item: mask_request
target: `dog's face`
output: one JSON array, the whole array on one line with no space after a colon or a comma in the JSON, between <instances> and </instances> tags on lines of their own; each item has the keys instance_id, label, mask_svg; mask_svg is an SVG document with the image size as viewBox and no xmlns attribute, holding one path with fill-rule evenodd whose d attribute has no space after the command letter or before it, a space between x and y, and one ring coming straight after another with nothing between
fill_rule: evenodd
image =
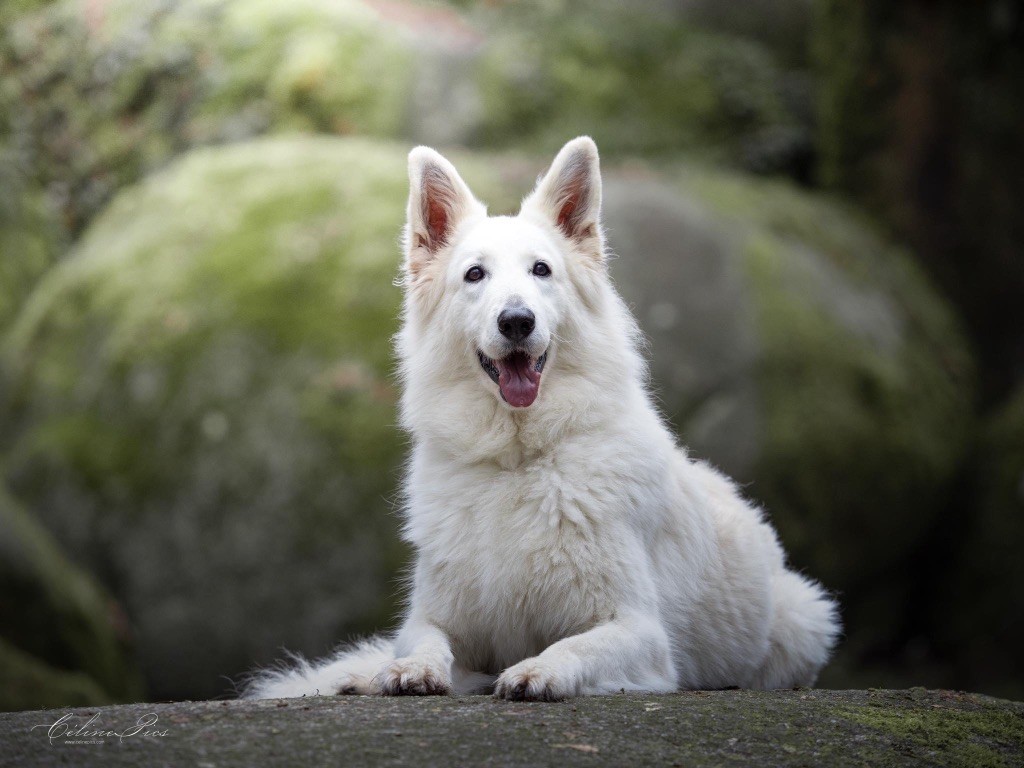
<instances>
[{"instance_id":1,"label":"dog's face","mask_svg":"<svg viewBox=\"0 0 1024 768\"><path fill-rule=\"evenodd\" d=\"M498 394L512 407L528 407L535 401L553 339L559 327L567 295L566 261L556 244L539 226L517 218L486 218L471 226L453 249L446 272L447 291L451 294L453 314L460 326L462 336L472 343L482 370L497 387Z\"/></svg>"},{"instance_id":2,"label":"dog's face","mask_svg":"<svg viewBox=\"0 0 1024 768\"><path fill-rule=\"evenodd\" d=\"M574 294L573 275L583 269L604 269L604 254L599 222L600 182L596 147L588 137L568 143L515 217L489 217L449 162L432 150L419 147L410 154L410 195L406 239L406 283L413 296L434 308L427 322L441 324L452 347L448 352L470 358L482 384L511 408L528 408L539 398L544 370L556 354L562 325Z\"/></svg>"}]
</instances>

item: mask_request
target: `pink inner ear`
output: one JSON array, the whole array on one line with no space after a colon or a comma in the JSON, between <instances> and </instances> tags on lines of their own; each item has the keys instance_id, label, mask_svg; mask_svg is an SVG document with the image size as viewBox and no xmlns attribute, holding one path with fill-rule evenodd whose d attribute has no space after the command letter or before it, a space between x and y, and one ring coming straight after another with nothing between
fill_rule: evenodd
<instances>
[{"instance_id":1,"label":"pink inner ear","mask_svg":"<svg viewBox=\"0 0 1024 768\"><path fill-rule=\"evenodd\" d=\"M585 238L588 228L587 223L588 213L587 208L591 187L589 159L584 154L577 154L568 159L558 176L554 194L557 225L568 238L577 239Z\"/></svg>"},{"instance_id":2,"label":"pink inner ear","mask_svg":"<svg viewBox=\"0 0 1024 768\"><path fill-rule=\"evenodd\" d=\"M432 247L436 247L442 245L446 240L446 234L449 218L449 212L446 205L436 198L428 198L427 203L427 222L428 232Z\"/></svg>"},{"instance_id":3,"label":"pink inner ear","mask_svg":"<svg viewBox=\"0 0 1024 768\"><path fill-rule=\"evenodd\" d=\"M435 251L447 243L455 212L457 194L452 180L438 166L428 165L423 170L422 184L423 208L423 217L429 241L427 246L431 251Z\"/></svg>"},{"instance_id":4,"label":"pink inner ear","mask_svg":"<svg viewBox=\"0 0 1024 768\"><path fill-rule=\"evenodd\" d=\"M566 235L570 237L574 236L575 231L574 220L574 215L578 207L579 198L578 193L569 196L563 203L558 214L557 223L559 227Z\"/></svg>"}]
</instances>

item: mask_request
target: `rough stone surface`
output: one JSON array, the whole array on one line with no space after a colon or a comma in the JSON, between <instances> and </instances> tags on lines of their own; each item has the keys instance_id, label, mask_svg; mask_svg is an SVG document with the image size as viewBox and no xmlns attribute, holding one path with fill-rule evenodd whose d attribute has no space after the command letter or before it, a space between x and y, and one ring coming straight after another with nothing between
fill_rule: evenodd
<instances>
[{"instance_id":1,"label":"rough stone surface","mask_svg":"<svg viewBox=\"0 0 1024 768\"><path fill-rule=\"evenodd\" d=\"M79 768L145 765L254 766L333 764L367 766L529 765L592 766L600 765L871 766L922 764L934 766L1013 766L1024 761L1024 704L957 692L913 689L902 691L830 691L824 690L691 692L657 696L627 694L580 699L554 704L500 702L487 697L388 698L347 697L261 702L238 701L132 705L71 710L52 710L0 715L0 766L75 765ZM63 727L47 728L68 713L67 732L100 730L124 732L139 723L153 722L145 730L167 734L108 736L60 735Z\"/></svg>"}]
</instances>

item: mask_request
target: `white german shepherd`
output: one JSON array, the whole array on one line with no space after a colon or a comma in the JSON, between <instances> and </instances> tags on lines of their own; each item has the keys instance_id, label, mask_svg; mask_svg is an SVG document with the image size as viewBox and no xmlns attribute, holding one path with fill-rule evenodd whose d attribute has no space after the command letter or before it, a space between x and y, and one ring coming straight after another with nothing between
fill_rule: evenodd
<instances>
[{"instance_id":1,"label":"white german shepherd","mask_svg":"<svg viewBox=\"0 0 1024 768\"><path fill-rule=\"evenodd\" d=\"M409 154L410 193L404 239L404 322L396 341L404 387L400 416L414 443L406 481L406 538L417 550L408 612L398 633L343 649L327 660L259 674L249 685L247 696L269 698L324 694L438 694L488 691L513 700L556 700L582 694L732 687L774 688L813 684L840 632L835 602L819 586L788 569L777 536L760 512L741 497L732 482L678 447L648 394L639 329L610 281L600 217L601 191L598 152L591 138L569 141L514 217L490 217L448 160L423 146Z\"/></svg>"}]
</instances>

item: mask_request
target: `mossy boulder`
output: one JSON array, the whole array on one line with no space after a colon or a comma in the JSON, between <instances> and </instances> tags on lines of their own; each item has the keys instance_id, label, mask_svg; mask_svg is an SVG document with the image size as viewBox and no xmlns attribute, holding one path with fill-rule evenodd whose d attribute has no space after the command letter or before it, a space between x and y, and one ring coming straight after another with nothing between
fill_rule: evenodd
<instances>
[{"instance_id":1,"label":"mossy boulder","mask_svg":"<svg viewBox=\"0 0 1024 768\"><path fill-rule=\"evenodd\" d=\"M142 695L141 679L130 649L130 627L121 608L88 575L67 560L49 534L0 488L0 710L89 705L138 700Z\"/></svg>"},{"instance_id":2,"label":"mossy boulder","mask_svg":"<svg viewBox=\"0 0 1024 768\"><path fill-rule=\"evenodd\" d=\"M839 592L848 636L833 681L847 683L858 678L843 677L848 662L884 651L898 655L929 609L916 603L929 592L926 574L910 565L933 531L951 511L951 494L970 439L973 390L973 364L954 315L906 253L886 240L857 212L784 183L752 179L690 165L654 172L638 165L608 177L606 218L611 244L618 254L612 271L652 340L652 366L662 405L696 455L706 457L739 479L749 497L766 506L797 566ZM865 683L885 683L869 672Z\"/></svg>"},{"instance_id":3,"label":"mossy boulder","mask_svg":"<svg viewBox=\"0 0 1024 768\"><path fill-rule=\"evenodd\" d=\"M404 216L407 147L325 138L281 138L196 151L119 196L83 237L72 256L51 271L28 303L7 344L15 375L11 421L26 424L9 453L6 469L14 488L56 535L122 598L138 630L142 662L154 696L212 696L225 690L225 678L276 658L282 646L317 654L353 634L379 629L392 618L401 588L394 577L405 556L397 541L396 488L405 441L397 430L390 340L399 310L397 235Z\"/></svg>"},{"instance_id":4,"label":"mossy boulder","mask_svg":"<svg viewBox=\"0 0 1024 768\"><path fill-rule=\"evenodd\" d=\"M688 150L757 172L785 172L800 176L808 171L811 150L811 100L809 80L780 64L770 50L754 40L709 29L662 3L621 4L609 1L548 3L537 1L495 5L490 14L479 13L489 33L478 76L484 103L480 133L482 142L556 148L568 136L591 134L605 153L662 153Z\"/></svg>"}]
</instances>

